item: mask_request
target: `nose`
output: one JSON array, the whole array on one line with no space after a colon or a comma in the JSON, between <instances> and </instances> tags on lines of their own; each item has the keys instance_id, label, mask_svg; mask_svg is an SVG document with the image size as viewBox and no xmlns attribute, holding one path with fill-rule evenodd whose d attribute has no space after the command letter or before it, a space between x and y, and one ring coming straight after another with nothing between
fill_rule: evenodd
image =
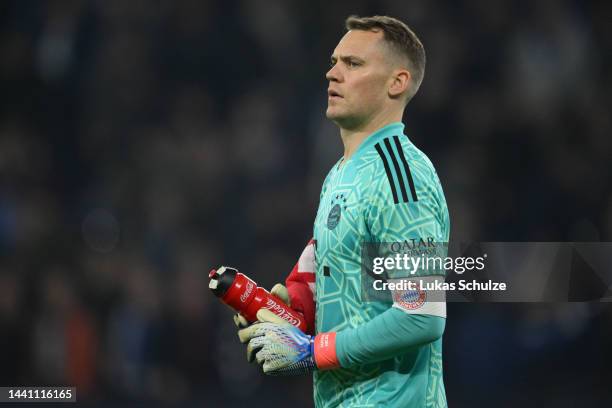
<instances>
[{"instance_id":1,"label":"nose","mask_svg":"<svg viewBox=\"0 0 612 408\"><path fill-rule=\"evenodd\" d=\"M330 68L326 74L326 79L331 82L339 82L341 77L341 74L338 67L337 63Z\"/></svg>"}]
</instances>

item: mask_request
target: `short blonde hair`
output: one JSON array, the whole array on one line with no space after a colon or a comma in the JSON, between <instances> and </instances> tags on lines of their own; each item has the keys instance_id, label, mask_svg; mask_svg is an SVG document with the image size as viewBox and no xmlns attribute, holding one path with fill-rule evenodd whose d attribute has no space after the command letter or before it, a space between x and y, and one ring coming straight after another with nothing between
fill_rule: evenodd
<instances>
[{"instance_id":1,"label":"short blonde hair","mask_svg":"<svg viewBox=\"0 0 612 408\"><path fill-rule=\"evenodd\" d=\"M421 84L424 77L426 58L425 50L422 43L415 33L403 22L392 17L386 16L359 17L354 15L348 17L345 22L345 26L347 30L382 31L384 39L391 49L406 57L413 84L407 95L406 103L408 103L417 92Z\"/></svg>"}]
</instances>

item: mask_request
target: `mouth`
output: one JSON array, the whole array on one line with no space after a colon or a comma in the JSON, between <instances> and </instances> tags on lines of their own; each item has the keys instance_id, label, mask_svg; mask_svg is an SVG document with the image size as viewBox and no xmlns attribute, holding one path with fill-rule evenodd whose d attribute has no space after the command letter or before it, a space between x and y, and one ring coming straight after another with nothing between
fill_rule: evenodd
<instances>
[{"instance_id":1,"label":"mouth","mask_svg":"<svg viewBox=\"0 0 612 408\"><path fill-rule=\"evenodd\" d=\"M342 95L340 94L336 91L332 89L328 89L328 98L342 98Z\"/></svg>"}]
</instances>

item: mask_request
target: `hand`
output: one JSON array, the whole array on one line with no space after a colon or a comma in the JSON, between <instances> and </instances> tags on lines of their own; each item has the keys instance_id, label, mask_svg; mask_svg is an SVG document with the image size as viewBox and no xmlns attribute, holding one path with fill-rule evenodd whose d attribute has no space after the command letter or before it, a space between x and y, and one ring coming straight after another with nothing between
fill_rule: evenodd
<instances>
[{"instance_id":1,"label":"hand","mask_svg":"<svg viewBox=\"0 0 612 408\"><path fill-rule=\"evenodd\" d=\"M247 350L247 358L250 363L255 359L261 365L265 374L272 375L296 375L309 373L316 368L314 357L314 338L288 323L267 309L262 309L256 314L259 322L239 331L238 334L241 342L248 343Z\"/></svg>"},{"instance_id":2,"label":"hand","mask_svg":"<svg viewBox=\"0 0 612 408\"><path fill-rule=\"evenodd\" d=\"M278 283L271 289L270 293L278 297L289 306L291 306L290 301L289 294L287 289L283 284ZM250 323L240 314L238 313L233 316L234 322L238 329L243 329L250 326Z\"/></svg>"}]
</instances>

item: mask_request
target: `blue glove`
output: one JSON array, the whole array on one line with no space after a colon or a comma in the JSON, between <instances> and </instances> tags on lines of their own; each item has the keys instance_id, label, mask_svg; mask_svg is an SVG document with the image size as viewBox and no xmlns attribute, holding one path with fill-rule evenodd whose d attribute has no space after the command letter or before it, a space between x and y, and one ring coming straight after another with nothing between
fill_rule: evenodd
<instances>
[{"instance_id":1,"label":"blue glove","mask_svg":"<svg viewBox=\"0 0 612 408\"><path fill-rule=\"evenodd\" d=\"M241 342L247 343L247 358L250 363L255 359L262 366L264 374L273 375L295 375L306 374L314 370L316 366L314 359L314 337L304 333L267 309L261 309L257 314L258 322L238 332Z\"/></svg>"}]
</instances>

